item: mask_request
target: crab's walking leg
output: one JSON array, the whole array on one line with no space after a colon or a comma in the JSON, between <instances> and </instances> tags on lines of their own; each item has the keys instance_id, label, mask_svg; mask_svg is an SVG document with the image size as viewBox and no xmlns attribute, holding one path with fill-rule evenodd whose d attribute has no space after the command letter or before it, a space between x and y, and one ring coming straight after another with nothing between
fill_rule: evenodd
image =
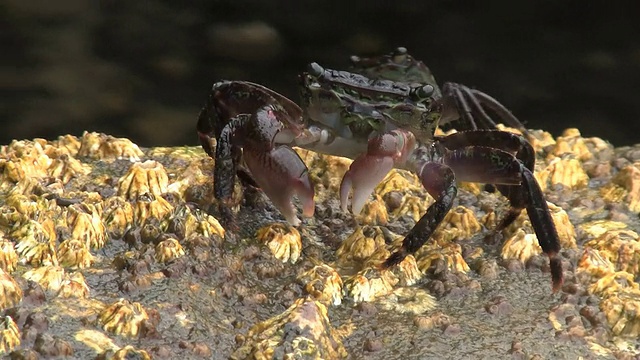
<instances>
[{"instance_id":1,"label":"crab's walking leg","mask_svg":"<svg viewBox=\"0 0 640 360\"><path fill-rule=\"evenodd\" d=\"M519 135L497 131L470 131L453 134L444 138L439 139L439 143L452 150L445 154L444 161L454 169L459 180L497 184L497 188L509 199L511 207L508 214L498 227L498 231L509 225L520 213L522 209L526 208L539 243L543 250L549 257L554 291L561 287L563 280L561 260L557 255L561 248L558 235L543 194L533 174L535 155L530 144ZM493 148L495 147L505 148L508 152Z\"/></svg>"},{"instance_id":2,"label":"crab's walking leg","mask_svg":"<svg viewBox=\"0 0 640 360\"><path fill-rule=\"evenodd\" d=\"M453 201L457 193L457 189L454 173L451 168L443 164L432 162L427 162L422 168L418 174L424 187L436 201L428 208L426 212L404 238L401 248L390 256L385 262L383 266L388 267L398 264L409 254L416 252L430 237L452 207Z\"/></svg>"},{"instance_id":3,"label":"crab's walking leg","mask_svg":"<svg viewBox=\"0 0 640 360\"><path fill-rule=\"evenodd\" d=\"M484 128L487 129L496 129L496 124L486 112L485 107L493 111L504 124L522 131L526 133L526 129L520 121L503 105L497 100L483 92L457 83L448 82L444 84L442 89L445 106L443 116L443 120L447 121L457 117L452 112L457 111L458 116L472 129Z\"/></svg>"},{"instance_id":4,"label":"crab's walking leg","mask_svg":"<svg viewBox=\"0 0 640 360\"><path fill-rule=\"evenodd\" d=\"M298 225L301 221L297 218L295 208L291 201L292 195L297 194L303 205L303 215L312 217L314 210L314 191L308 176L307 168L296 152L285 146L274 146L274 138L282 127L272 106L266 105L251 115L245 114L240 114L230 120L221 131L216 148L214 178L214 192L221 205L228 208L230 205L238 159L237 153L242 149L244 159L256 182L291 225Z\"/></svg>"}]
</instances>

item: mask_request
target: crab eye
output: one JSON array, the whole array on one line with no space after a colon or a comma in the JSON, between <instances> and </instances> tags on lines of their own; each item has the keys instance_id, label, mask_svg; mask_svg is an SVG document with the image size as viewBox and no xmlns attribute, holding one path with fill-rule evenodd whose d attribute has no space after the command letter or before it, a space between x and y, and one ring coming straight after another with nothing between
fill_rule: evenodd
<instances>
[{"instance_id":1,"label":"crab eye","mask_svg":"<svg viewBox=\"0 0 640 360\"><path fill-rule=\"evenodd\" d=\"M394 63L398 64L402 63L406 60L408 55L407 50L405 47L399 47L393 51L392 55L392 59Z\"/></svg>"},{"instance_id":2,"label":"crab eye","mask_svg":"<svg viewBox=\"0 0 640 360\"><path fill-rule=\"evenodd\" d=\"M317 63L315 62L314 62L309 64L308 68L308 72L312 77L317 78L322 76L324 72L324 68Z\"/></svg>"},{"instance_id":3,"label":"crab eye","mask_svg":"<svg viewBox=\"0 0 640 360\"><path fill-rule=\"evenodd\" d=\"M412 88L410 91L410 96L413 100L418 101L431 97L434 91L434 87L431 85L426 85Z\"/></svg>"}]
</instances>

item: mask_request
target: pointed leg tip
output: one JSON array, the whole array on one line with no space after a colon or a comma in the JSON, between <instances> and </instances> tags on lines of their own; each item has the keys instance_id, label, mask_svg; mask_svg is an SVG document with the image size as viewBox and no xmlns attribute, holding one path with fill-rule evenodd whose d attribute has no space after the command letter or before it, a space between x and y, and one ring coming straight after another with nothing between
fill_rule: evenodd
<instances>
[{"instance_id":1,"label":"pointed leg tip","mask_svg":"<svg viewBox=\"0 0 640 360\"><path fill-rule=\"evenodd\" d=\"M550 255L549 256L550 260L550 264L552 279L552 289L553 293L558 292L562 287L564 280L563 275L562 262L560 258L555 253Z\"/></svg>"},{"instance_id":2,"label":"pointed leg tip","mask_svg":"<svg viewBox=\"0 0 640 360\"><path fill-rule=\"evenodd\" d=\"M385 269L392 267L400 263L406 258L407 254L405 250L401 249L388 256L390 257L382 264L382 268Z\"/></svg>"}]
</instances>

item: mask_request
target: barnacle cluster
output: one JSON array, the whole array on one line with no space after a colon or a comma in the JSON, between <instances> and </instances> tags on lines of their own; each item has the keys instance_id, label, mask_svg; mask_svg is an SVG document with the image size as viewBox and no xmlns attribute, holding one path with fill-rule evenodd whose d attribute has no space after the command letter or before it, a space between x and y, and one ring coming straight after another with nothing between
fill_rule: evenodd
<instances>
[{"instance_id":1,"label":"barnacle cluster","mask_svg":"<svg viewBox=\"0 0 640 360\"><path fill-rule=\"evenodd\" d=\"M128 140L87 132L82 137L64 136L54 140L15 141L0 148L0 309L5 310L0 352L14 351L23 341L24 354L36 351L44 356L66 355L75 342L57 336L57 321L49 324L49 334L21 328L13 314L34 303L64 304L69 313L82 314L82 323L106 339L115 335L136 339L136 348L111 343L94 350L100 359L180 355L198 341L217 349L205 339L178 341L179 334L198 334L191 329L210 329L228 356L235 348L232 358L269 356L335 358L348 356L342 343L343 333L330 325L341 321L345 309L326 310L354 300L364 310L378 307L393 312L418 314L413 322L423 331L446 328L449 322L445 314L420 315L434 308L438 284L470 278L462 274L471 268L480 275L483 288L503 271L501 264L523 262L535 266L540 248L525 210L503 233L502 258L518 260L501 262L494 252L498 247L480 240L502 219L509 203L500 193L490 194L476 184L460 184L457 202L430 239L420 250L389 269L382 266L385 259L402 245L404 232L422 217L433 200L412 172L393 170L375 189L360 215L352 217L338 208L340 180L352 161L298 149L316 186L316 203L325 213L305 223L303 231L255 214L260 231L227 235L215 216L207 213L213 200L213 162L198 148L141 150ZM565 267L566 296L597 296L596 309L613 334L631 337L640 336L640 292L636 280L640 271L638 231L630 225L640 209L640 148L617 149L597 138L585 139L575 130L569 130L555 141L548 133L531 131L529 135L539 157L536 169L561 240L563 262L576 265ZM171 345L169 352L145 340L162 314L162 320L177 319L180 331L155 334ZM290 308L264 322L246 323L259 318L247 314L280 312L282 306ZM558 312L556 330L566 328L569 321ZM566 316L584 316L576 308ZM206 307L207 317L193 310ZM193 299L207 303L192 306ZM422 278L427 285L414 285ZM229 326L239 331L229 335Z\"/></svg>"},{"instance_id":2,"label":"barnacle cluster","mask_svg":"<svg viewBox=\"0 0 640 360\"><path fill-rule=\"evenodd\" d=\"M258 230L256 236L259 241L266 244L274 256L283 262L291 262L292 264L296 263L300 256L302 249L302 245L301 236L298 230L289 225L280 223L268 225Z\"/></svg>"},{"instance_id":3,"label":"barnacle cluster","mask_svg":"<svg viewBox=\"0 0 640 360\"><path fill-rule=\"evenodd\" d=\"M149 317L146 311L140 303L134 302L125 299L121 299L106 307L98 316L98 320L104 330L119 335L134 337L138 336Z\"/></svg>"},{"instance_id":4,"label":"barnacle cluster","mask_svg":"<svg viewBox=\"0 0 640 360\"><path fill-rule=\"evenodd\" d=\"M244 343L231 355L230 359L245 359L249 358L264 359L274 358L277 353L279 358L329 358L334 359L347 357L347 353L341 341L341 337L331 324L329 320L326 306L322 303L311 299L299 298L289 308L279 315L253 326L247 334Z\"/></svg>"},{"instance_id":5,"label":"barnacle cluster","mask_svg":"<svg viewBox=\"0 0 640 360\"><path fill-rule=\"evenodd\" d=\"M15 321L9 316L5 316L0 322L0 355L4 355L7 354L20 345L21 341L21 335L17 325Z\"/></svg>"}]
</instances>

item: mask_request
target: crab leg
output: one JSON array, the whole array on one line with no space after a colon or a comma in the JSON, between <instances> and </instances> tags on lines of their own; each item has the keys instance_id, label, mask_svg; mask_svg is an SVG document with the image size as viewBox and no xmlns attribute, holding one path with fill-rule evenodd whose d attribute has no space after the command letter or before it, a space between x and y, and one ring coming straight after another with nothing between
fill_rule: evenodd
<instances>
[{"instance_id":1,"label":"crab leg","mask_svg":"<svg viewBox=\"0 0 640 360\"><path fill-rule=\"evenodd\" d=\"M543 250L549 256L554 291L560 290L563 280L561 260L557 255L561 248L557 232L542 192L532 172L524 163L534 164L532 159L527 159L523 162L509 153L497 149L481 146L490 143L496 147L496 142L491 143L491 139L479 136L478 132L487 135L486 131L471 131L462 133L451 139L441 139L445 146L467 146L444 153L443 161L454 169L459 179L465 181L491 183L499 184L498 189L509 198L511 206L509 213L499 226L498 232L515 219L522 209L526 208L539 243ZM509 150L516 150L519 136L503 135L496 132L492 135L495 139L501 137ZM533 156L533 151L528 143L522 142L525 146L515 152L519 155Z\"/></svg>"},{"instance_id":2,"label":"crab leg","mask_svg":"<svg viewBox=\"0 0 640 360\"><path fill-rule=\"evenodd\" d=\"M433 162L427 162L422 168L418 174L426 190L436 201L429 207L426 212L405 237L400 249L392 254L384 263L383 267L390 267L399 263L409 254L416 252L430 237L452 207L453 201L457 193L457 188L454 173L450 167L444 164Z\"/></svg>"},{"instance_id":3,"label":"crab leg","mask_svg":"<svg viewBox=\"0 0 640 360\"><path fill-rule=\"evenodd\" d=\"M349 193L353 188L352 205L352 213L358 214L362 209L367 198L371 193L377 184L384 179L388 172L398 164L404 163L408 155L415 148L415 139L412 133L397 130L391 132L378 135L369 140L367 152L361 155L354 160L349 169L345 174L342 180L340 189L341 205L343 211L347 211Z\"/></svg>"}]
</instances>

